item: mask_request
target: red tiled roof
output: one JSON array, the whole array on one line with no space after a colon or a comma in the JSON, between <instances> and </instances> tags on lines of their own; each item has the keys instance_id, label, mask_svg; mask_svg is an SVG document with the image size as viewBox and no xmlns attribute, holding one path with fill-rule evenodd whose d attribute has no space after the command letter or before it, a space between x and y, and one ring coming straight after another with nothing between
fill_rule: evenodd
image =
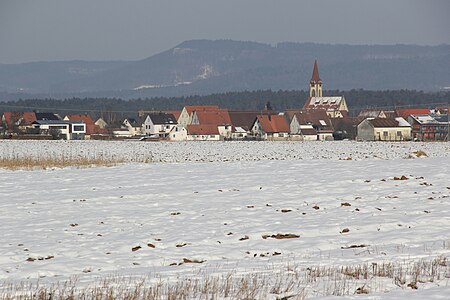
<instances>
[{"instance_id":1,"label":"red tiled roof","mask_svg":"<svg viewBox=\"0 0 450 300\"><path fill-rule=\"evenodd\" d=\"M10 126L19 121L20 121L20 123L16 125L21 125L25 126L30 125L35 121L36 121L36 116L34 112L4 112L3 117L4 115L5 123L9 126Z\"/></svg>"},{"instance_id":2,"label":"red tiled roof","mask_svg":"<svg viewBox=\"0 0 450 300\"><path fill-rule=\"evenodd\" d=\"M406 109L396 109L396 113L398 117L401 117L406 118L410 115L421 115L428 114L430 113L430 109L424 108L410 108Z\"/></svg>"},{"instance_id":3,"label":"red tiled roof","mask_svg":"<svg viewBox=\"0 0 450 300\"><path fill-rule=\"evenodd\" d=\"M187 128L188 134L193 135L217 135L219 134L218 127L215 125L187 125Z\"/></svg>"},{"instance_id":4,"label":"red tiled roof","mask_svg":"<svg viewBox=\"0 0 450 300\"><path fill-rule=\"evenodd\" d=\"M212 111L219 110L219 107L217 106L187 106L183 107L185 108L189 115L194 111Z\"/></svg>"},{"instance_id":5,"label":"red tiled roof","mask_svg":"<svg viewBox=\"0 0 450 300\"><path fill-rule=\"evenodd\" d=\"M313 71L313 72L311 80L311 82L320 82L321 80L319 74L317 62L317 61L316 59L314 64Z\"/></svg>"},{"instance_id":6,"label":"red tiled roof","mask_svg":"<svg viewBox=\"0 0 450 300\"><path fill-rule=\"evenodd\" d=\"M80 114L76 115L67 115L66 117L71 121L81 121L86 124L89 125L93 125L94 123L94 122L90 115L84 114Z\"/></svg>"},{"instance_id":7,"label":"red tiled roof","mask_svg":"<svg viewBox=\"0 0 450 300\"><path fill-rule=\"evenodd\" d=\"M268 133L285 132L289 132L290 130L288 123L286 121L285 117L282 115L257 115L258 121L259 121L264 132Z\"/></svg>"},{"instance_id":8,"label":"red tiled roof","mask_svg":"<svg viewBox=\"0 0 450 300\"><path fill-rule=\"evenodd\" d=\"M222 110L204 111L195 111L196 116L197 115L199 122L199 124L204 125L223 125L230 124L232 123L229 115L227 110L224 110L220 109Z\"/></svg>"}]
</instances>

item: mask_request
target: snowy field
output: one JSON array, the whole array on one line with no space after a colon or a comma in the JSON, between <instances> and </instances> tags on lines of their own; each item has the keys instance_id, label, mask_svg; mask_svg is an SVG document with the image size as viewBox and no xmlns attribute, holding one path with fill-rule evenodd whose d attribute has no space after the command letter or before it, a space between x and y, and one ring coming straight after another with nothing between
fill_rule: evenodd
<instances>
[{"instance_id":1,"label":"snowy field","mask_svg":"<svg viewBox=\"0 0 450 300\"><path fill-rule=\"evenodd\" d=\"M450 143L366 143L344 142L231 143L75 142L46 142L0 141L1 158L81 156L121 158L131 162L111 167L51 169L47 170L19 171L0 170L0 221L2 232L0 239L0 293L11 292L11 284L37 282L41 285L54 285L68 280L76 281L78 287L87 287L107 278L119 278L128 285L144 278L148 284L160 283L173 284L189 279L203 280L214 278L257 278L264 283L256 299L306 298L343 299L332 295L344 295L348 299L450 299ZM417 157L417 151L423 151L428 157Z\"/></svg>"},{"instance_id":2,"label":"snowy field","mask_svg":"<svg viewBox=\"0 0 450 300\"><path fill-rule=\"evenodd\" d=\"M365 159L369 158L386 159L407 158L411 155L415 156L413 152L424 151L429 157L450 157L450 143L424 143L410 142L392 143L343 141L329 142L154 142L126 141L16 141L0 140L0 158L13 159L26 157L43 158L58 158L62 157L67 159L86 158L101 158L134 162L221 162L244 161L277 160L322 159Z\"/></svg>"}]
</instances>

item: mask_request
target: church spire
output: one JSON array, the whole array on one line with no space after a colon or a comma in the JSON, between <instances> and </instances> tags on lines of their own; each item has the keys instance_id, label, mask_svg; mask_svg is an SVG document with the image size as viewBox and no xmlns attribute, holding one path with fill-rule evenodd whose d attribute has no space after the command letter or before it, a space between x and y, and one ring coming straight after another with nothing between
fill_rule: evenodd
<instances>
[{"instance_id":1,"label":"church spire","mask_svg":"<svg viewBox=\"0 0 450 300\"><path fill-rule=\"evenodd\" d=\"M318 68L317 60L316 59L314 65L313 69L313 73L310 82L310 97L322 97L322 81L320 78Z\"/></svg>"},{"instance_id":2,"label":"church spire","mask_svg":"<svg viewBox=\"0 0 450 300\"><path fill-rule=\"evenodd\" d=\"M311 82L315 82L316 83L321 82L321 80L319 74L317 62L317 60L315 60Z\"/></svg>"}]
</instances>

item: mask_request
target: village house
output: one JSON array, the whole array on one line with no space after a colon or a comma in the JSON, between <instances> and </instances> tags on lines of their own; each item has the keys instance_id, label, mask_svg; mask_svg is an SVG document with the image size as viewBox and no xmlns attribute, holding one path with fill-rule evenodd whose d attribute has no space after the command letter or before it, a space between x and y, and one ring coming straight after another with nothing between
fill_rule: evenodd
<instances>
[{"instance_id":1,"label":"village house","mask_svg":"<svg viewBox=\"0 0 450 300\"><path fill-rule=\"evenodd\" d=\"M219 133L222 139L231 139L233 128L231 120L227 110L223 109L217 109L219 110L201 111L193 111L192 116L191 125L212 125L218 127Z\"/></svg>"},{"instance_id":2,"label":"village house","mask_svg":"<svg viewBox=\"0 0 450 300\"><path fill-rule=\"evenodd\" d=\"M442 141L447 139L448 135L449 128L449 124L448 115L430 115L411 115L408 117L408 121L411 125L412 129L412 137L414 140L425 141Z\"/></svg>"},{"instance_id":3,"label":"village house","mask_svg":"<svg viewBox=\"0 0 450 300\"><path fill-rule=\"evenodd\" d=\"M173 127L168 136L168 137L170 141L186 141L188 136L187 129L179 124L178 124L174 127Z\"/></svg>"},{"instance_id":4,"label":"village house","mask_svg":"<svg viewBox=\"0 0 450 300\"><path fill-rule=\"evenodd\" d=\"M144 132L145 135L160 138L166 138L172 130L177 125L177 121L174 115L161 112L157 113L152 113L147 115L143 124Z\"/></svg>"},{"instance_id":5,"label":"village house","mask_svg":"<svg viewBox=\"0 0 450 300\"><path fill-rule=\"evenodd\" d=\"M219 132L218 126L214 125L187 125L187 140L192 141L219 141L221 140L221 136Z\"/></svg>"},{"instance_id":6,"label":"village house","mask_svg":"<svg viewBox=\"0 0 450 300\"><path fill-rule=\"evenodd\" d=\"M94 135L101 134L105 134L107 131L104 129L100 128L100 126L96 125L90 115L86 114L78 114L74 115L66 115L63 120L72 121L79 121L85 124L86 124L86 128L85 139L89 139Z\"/></svg>"},{"instance_id":7,"label":"village house","mask_svg":"<svg viewBox=\"0 0 450 300\"><path fill-rule=\"evenodd\" d=\"M86 124L80 121L54 120L37 120L32 123L32 128L38 129L40 134L49 135L55 139L76 140L82 140L85 138L86 130Z\"/></svg>"},{"instance_id":8,"label":"village house","mask_svg":"<svg viewBox=\"0 0 450 300\"><path fill-rule=\"evenodd\" d=\"M184 106L177 121L181 126L186 127L186 126L191 124L192 122L193 112L196 111L214 111L219 110L219 106Z\"/></svg>"},{"instance_id":9,"label":"village house","mask_svg":"<svg viewBox=\"0 0 450 300\"><path fill-rule=\"evenodd\" d=\"M325 110L300 110L298 111L290 111L288 115L293 114L292 119L290 123L290 134L295 136L296 135L300 136L302 140L333 140L333 134L334 130L330 119L328 115Z\"/></svg>"},{"instance_id":10,"label":"village house","mask_svg":"<svg viewBox=\"0 0 450 300\"><path fill-rule=\"evenodd\" d=\"M258 115L253 124L251 132L257 139L274 141L279 140L289 140L289 125L286 120L284 115Z\"/></svg>"},{"instance_id":11,"label":"village house","mask_svg":"<svg viewBox=\"0 0 450 300\"><path fill-rule=\"evenodd\" d=\"M411 139L411 126L404 118L398 117L394 119L380 118L368 118L363 120L358 126L357 139L361 141L403 141Z\"/></svg>"},{"instance_id":12,"label":"village house","mask_svg":"<svg viewBox=\"0 0 450 300\"><path fill-rule=\"evenodd\" d=\"M134 119L136 118L128 118L123 121L123 125L129 132L131 136L135 136L142 135L144 134L144 130L143 126L144 118L141 117L141 118Z\"/></svg>"},{"instance_id":13,"label":"village house","mask_svg":"<svg viewBox=\"0 0 450 300\"><path fill-rule=\"evenodd\" d=\"M305 109L318 109L325 110L328 115L333 118L346 116L348 113L348 108L344 96L323 97L322 95L323 83L319 75L318 64L317 66L317 59L314 64L312 77L311 78L309 87L310 89L310 95L303 107Z\"/></svg>"},{"instance_id":14,"label":"village house","mask_svg":"<svg viewBox=\"0 0 450 300\"><path fill-rule=\"evenodd\" d=\"M107 129L108 125L108 123L102 118L98 118L95 122L94 124L100 128L101 129Z\"/></svg>"},{"instance_id":15,"label":"village house","mask_svg":"<svg viewBox=\"0 0 450 300\"><path fill-rule=\"evenodd\" d=\"M2 122L7 131L11 133L14 132L24 131L28 128L31 128L31 124L38 119L36 119L36 114L33 112L4 112L2 116Z\"/></svg>"}]
</instances>

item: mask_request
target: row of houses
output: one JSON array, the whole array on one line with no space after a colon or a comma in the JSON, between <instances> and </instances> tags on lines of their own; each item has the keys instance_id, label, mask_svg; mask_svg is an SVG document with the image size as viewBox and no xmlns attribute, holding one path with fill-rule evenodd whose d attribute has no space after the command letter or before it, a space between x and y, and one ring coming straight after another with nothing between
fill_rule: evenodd
<instances>
[{"instance_id":1,"label":"row of houses","mask_svg":"<svg viewBox=\"0 0 450 300\"><path fill-rule=\"evenodd\" d=\"M67 115L62 118L57 114L46 112L3 112L1 120L4 134L9 137L19 134L27 138L46 138L73 140L82 140L88 138L92 135L101 135L107 133L106 126L108 125L102 119L98 119L95 123L89 114Z\"/></svg>"},{"instance_id":2,"label":"row of houses","mask_svg":"<svg viewBox=\"0 0 450 300\"><path fill-rule=\"evenodd\" d=\"M323 97L322 93L323 83L319 75L317 60L313 68L313 73L309 84L310 95L301 108L288 110L281 112L273 110L268 102L262 111L242 111L230 110L213 105L205 106L186 106L180 111L139 111L135 117L126 118L120 126L109 125L101 118L95 121L88 115L69 115L62 118L56 114L32 112L4 112L2 119L4 128L11 134L16 128L25 133L41 136L45 135L53 138L78 139L110 137L119 138L136 138L154 140L187 141L250 140L297 140L302 141L351 139L376 141L433 140L448 140L449 126L448 109L440 108L432 110L423 108L413 109L398 109L391 111L368 109L363 110L356 116L349 116L349 111L344 96Z\"/></svg>"},{"instance_id":3,"label":"row of houses","mask_svg":"<svg viewBox=\"0 0 450 300\"><path fill-rule=\"evenodd\" d=\"M329 117L328 110L321 107L316 109L310 108L292 109L281 112L268 109L260 111L237 111L224 109L217 106L185 106L182 111L160 112L139 112L138 118L126 118L120 127L109 127L101 117L95 121L88 115L68 115L63 118L54 113L20 112L5 112L2 116L3 126L10 135L17 129L26 135L71 140L105 137L126 138L133 138L178 141L261 140L295 140L302 141L350 139L380 141L401 141L408 140L435 141L447 139L449 126L448 113L444 110L414 109L401 109L393 111L371 110L364 110L356 117L345 116L345 111L341 111L342 116Z\"/></svg>"}]
</instances>

